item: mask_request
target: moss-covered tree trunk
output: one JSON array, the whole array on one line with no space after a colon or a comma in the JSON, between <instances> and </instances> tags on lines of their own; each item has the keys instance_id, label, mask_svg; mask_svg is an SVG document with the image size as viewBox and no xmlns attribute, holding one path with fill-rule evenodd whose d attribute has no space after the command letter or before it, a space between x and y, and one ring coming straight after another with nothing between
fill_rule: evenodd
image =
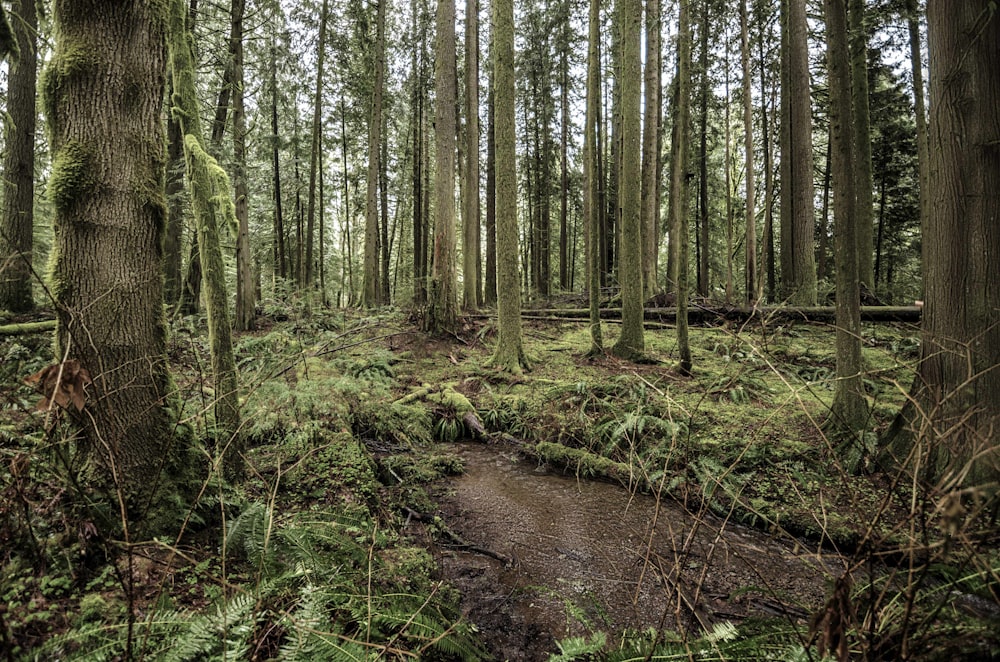
<instances>
[{"instance_id":1,"label":"moss-covered tree trunk","mask_svg":"<svg viewBox=\"0 0 1000 662\"><path fill-rule=\"evenodd\" d=\"M640 210L641 176L641 85L642 81L640 51L642 16L641 0L620 0L618 5L622 44L621 65L621 136L619 201L621 230L619 269L622 305L622 318L621 333L612 351L617 355L630 360L641 357L644 353L642 264L643 258Z\"/></svg>"},{"instance_id":2,"label":"moss-covered tree trunk","mask_svg":"<svg viewBox=\"0 0 1000 662\"><path fill-rule=\"evenodd\" d=\"M232 98L233 146L234 163L233 169L234 202L237 225L236 249L237 276L234 326L237 331L251 331L255 325L255 307L256 295L249 236L249 195L247 179L247 162L244 82L243 25L246 0L231 0L231 19L230 50L233 84Z\"/></svg>"},{"instance_id":3,"label":"moss-covered tree trunk","mask_svg":"<svg viewBox=\"0 0 1000 662\"><path fill-rule=\"evenodd\" d=\"M187 8L184 0L169 0L169 49L174 88L171 110L179 120L184 138L184 148L188 183L191 189L191 201L198 232L198 244L203 273L203 285L205 290L215 393L216 444L227 475L234 477L242 472L238 381L233 351L225 274L217 222L219 215L226 221L234 235L238 234L227 174L204 149L196 88L191 32L186 27Z\"/></svg>"},{"instance_id":4,"label":"moss-covered tree trunk","mask_svg":"<svg viewBox=\"0 0 1000 662\"><path fill-rule=\"evenodd\" d=\"M856 470L860 458L857 445L867 421L867 408L862 382L860 303L856 202L858 180L855 175L856 159L852 117L852 71L848 45L846 0L824 0L827 38L827 61L829 84L831 135L831 170L833 191L836 303L836 381L834 398L827 427L845 446L846 453L842 455L849 470Z\"/></svg>"},{"instance_id":5,"label":"moss-covered tree trunk","mask_svg":"<svg viewBox=\"0 0 1000 662\"><path fill-rule=\"evenodd\" d=\"M601 272L600 238L603 218L600 194L600 176L597 162L599 158L598 121L600 97L600 0L590 0L588 15L588 41L585 120L583 140L584 195L583 206L584 222L586 227L587 281L590 316L591 355L603 352L603 336L600 318Z\"/></svg>"},{"instance_id":6,"label":"moss-covered tree trunk","mask_svg":"<svg viewBox=\"0 0 1000 662\"><path fill-rule=\"evenodd\" d=\"M182 451L173 432L177 414L168 406L173 395L165 350L166 330L163 308L161 239L166 219L164 188L165 146L162 107L164 89L166 16L160 4L138 1L110 3L98 1L60 0L53 5L55 47L42 84L53 162L49 191L55 214L51 285L58 311L57 356L78 360L91 377L86 406L77 419L90 452L101 462L95 477L120 491L122 509L130 516L142 516L186 470L177 460Z\"/></svg>"},{"instance_id":7,"label":"moss-covered tree trunk","mask_svg":"<svg viewBox=\"0 0 1000 662\"><path fill-rule=\"evenodd\" d=\"M34 306L32 291L32 270L34 211L34 148L36 117L36 73L37 69L36 40L37 22L35 0L15 0L11 5L13 23L11 27L18 55L9 65L6 112L4 116L3 205L0 221L0 308L18 312L30 311Z\"/></svg>"},{"instance_id":8,"label":"moss-covered tree trunk","mask_svg":"<svg viewBox=\"0 0 1000 662\"><path fill-rule=\"evenodd\" d=\"M166 183L166 190L168 209L168 218L164 241L164 292L165 302L169 307L180 303L184 285L182 266L182 252L184 232L184 211L186 207L184 199L184 178L183 139L179 123L174 117L167 117L167 151L168 155ZM168 73L168 98L172 97L173 89L171 78Z\"/></svg>"},{"instance_id":9,"label":"moss-covered tree trunk","mask_svg":"<svg viewBox=\"0 0 1000 662\"><path fill-rule=\"evenodd\" d=\"M515 154L515 76L514 49L514 17L513 0L494 0L492 6L494 105L494 120L496 163L496 201L498 340L492 363L498 368L518 374L528 365L522 345L519 277L518 267L517 192Z\"/></svg>"},{"instance_id":10,"label":"moss-covered tree trunk","mask_svg":"<svg viewBox=\"0 0 1000 662\"><path fill-rule=\"evenodd\" d=\"M324 82L328 11L328 0L323 0L320 10L320 20L317 44L317 64L311 133L310 163L305 226L305 249L301 269L301 288L311 292L316 287L316 268L314 253L318 173L323 129L322 116L323 86ZM377 158L379 144L376 140L374 150Z\"/></svg>"},{"instance_id":11,"label":"moss-covered tree trunk","mask_svg":"<svg viewBox=\"0 0 1000 662\"><path fill-rule=\"evenodd\" d=\"M453 331L457 323L456 260L455 237L456 64L455 0L438 0L436 19L435 100L435 134L436 156L434 179L435 200L434 239L430 298L426 323L427 328L435 332Z\"/></svg>"},{"instance_id":12,"label":"moss-covered tree trunk","mask_svg":"<svg viewBox=\"0 0 1000 662\"><path fill-rule=\"evenodd\" d=\"M1000 427L1000 358L1000 269L996 268L1000 249L1000 142L1000 60L1000 17L989 13L984 3L955 3L944 0L929 0L927 8L931 100L930 133L929 212L924 239L925 285L921 357L912 394L912 403L904 409L888 441L894 458L947 490L962 486L986 486L995 493L1000 474L1000 452L997 431Z\"/></svg>"},{"instance_id":13,"label":"moss-covered tree trunk","mask_svg":"<svg viewBox=\"0 0 1000 662\"><path fill-rule=\"evenodd\" d=\"M497 255L496 232L496 188L495 155L495 130L494 77L491 69L489 76L489 88L487 96L487 148L485 212L485 225L486 243L485 250L484 303L491 306L497 304Z\"/></svg>"},{"instance_id":14,"label":"moss-covered tree trunk","mask_svg":"<svg viewBox=\"0 0 1000 662\"><path fill-rule=\"evenodd\" d=\"M755 215L755 206L756 184L754 162L753 104L751 81L749 22L747 0L740 0L739 13L740 18L742 86L743 102L744 137L745 214L744 219L745 236L744 249L745 260L744 279L744 301L752 305L758 297L757 276L757 239Z\"/></svg>"}]
</instances>

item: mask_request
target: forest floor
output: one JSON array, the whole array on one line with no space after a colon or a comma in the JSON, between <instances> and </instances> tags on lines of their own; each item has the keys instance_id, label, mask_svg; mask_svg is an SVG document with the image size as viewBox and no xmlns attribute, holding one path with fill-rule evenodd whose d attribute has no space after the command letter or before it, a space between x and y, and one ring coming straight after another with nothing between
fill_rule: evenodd
<instances>
[{"instance_id":1,"label":"forest floor","mask_svg":"<svg viewBox=\"0 0 1000 662\"><path fill-rule=\"evenodd\" d=\"M488 318L468 318L453 336L431 337L398 311L296 314L274 307L258 331L237 337L250 475L237 486L210 475L196 500L178 513L178 530L155 540L123 544L119 532L96 530L88 510L101 498L79 487L87 463L66 425L48 423L21 379L53 362L47 336L0 337L0 439L3 504L0 508L0 647L10 659L554 659L820 659L820 647L844 659L1000 659L1000 550L996 520L980 511L977 490L961 495L925 486L878 457L878 440L904 402L920 347L915 325L876 323L864 325L865 382L871 406L870 434L852 443L828 437L825 424L835 385L834 331L830 325L763 321L692 328L693 375L678 376L673 327L649 325L646 362L630 364L608 355L588 356L589 331L585 320L526 320L524 332L530 371L515 377L489 367L496 329ZM168 350L186 421L199 441L210 437L212 391L203 319L175 321ZM613 344L618 325L604 323L605 344Z\"/></svg>"}]
</instances>

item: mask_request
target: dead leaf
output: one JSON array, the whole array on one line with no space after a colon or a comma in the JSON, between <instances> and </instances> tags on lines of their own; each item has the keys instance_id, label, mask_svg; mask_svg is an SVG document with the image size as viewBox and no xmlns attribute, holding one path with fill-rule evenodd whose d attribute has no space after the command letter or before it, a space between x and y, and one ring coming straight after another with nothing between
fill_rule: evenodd
<instances>
[{"instance_id":1,"label":"dead leaf","mask_svg":"<svg viewBox=\"0 0 1000 662\"><path fill-rule=\"evenodd\" d=\"M67 408L72 404L79 412L85 407L85 389L92 381L89 371L81 366L77 359L69 359L60 364L53 364L32 375L25 378L25 383L41 393L43 397L35 407L40 410L47 409L52 401L63 408Z\"/></svg>"}]
</instances>

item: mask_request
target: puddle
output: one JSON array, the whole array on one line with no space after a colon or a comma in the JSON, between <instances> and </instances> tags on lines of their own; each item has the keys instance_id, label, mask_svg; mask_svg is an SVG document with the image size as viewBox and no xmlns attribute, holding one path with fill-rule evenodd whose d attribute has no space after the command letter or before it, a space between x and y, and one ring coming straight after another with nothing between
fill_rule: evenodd
<instances>
[{"instance_id":1,"label":"puddle","mask_svg":"<svg viewBox=\"0 0 1000 662\"><path fill-rule=\"evenodd\" d=\"M447 526L469 543L509 560L505 563L479 552L439 545L434 552L445 576L462 591L462 611L479 629L498 660L546 660L557 639L603 629L612 637L625 629L664 628L694 632L722 621L739 621L751 616L782 616L799 622L823 603L826 579L842 567L833 555L820 557L803 548L712 517L688 512L673 501L634 494L609 483L582 480L546 471L502 448L469 442L453 445L465 464L466 473L442 484L435 497Z\"/></svg>"}]
</instances>

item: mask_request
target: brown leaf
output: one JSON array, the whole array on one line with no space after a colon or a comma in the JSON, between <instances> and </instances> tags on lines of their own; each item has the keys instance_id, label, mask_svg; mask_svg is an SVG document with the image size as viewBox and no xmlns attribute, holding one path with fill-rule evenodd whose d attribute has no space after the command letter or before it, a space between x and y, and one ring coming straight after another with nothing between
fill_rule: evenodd
<instances>
[{"instance_id":1,"label":"brown leaf","mask_svg":"<svg viewBox=\"0 0 1000 662\"><path fill-rule=\"evenodd\" d=\"M25 383L41 393L43 397L36 406L37 409L47 409L52 401L61 407L67 408L72 404L79 412L85 407L85 388L93 382L88 370L82 367L77 359L70 359L60 364L53 364L32 375L25 378Z\"/></svg>"}]
</instances>

